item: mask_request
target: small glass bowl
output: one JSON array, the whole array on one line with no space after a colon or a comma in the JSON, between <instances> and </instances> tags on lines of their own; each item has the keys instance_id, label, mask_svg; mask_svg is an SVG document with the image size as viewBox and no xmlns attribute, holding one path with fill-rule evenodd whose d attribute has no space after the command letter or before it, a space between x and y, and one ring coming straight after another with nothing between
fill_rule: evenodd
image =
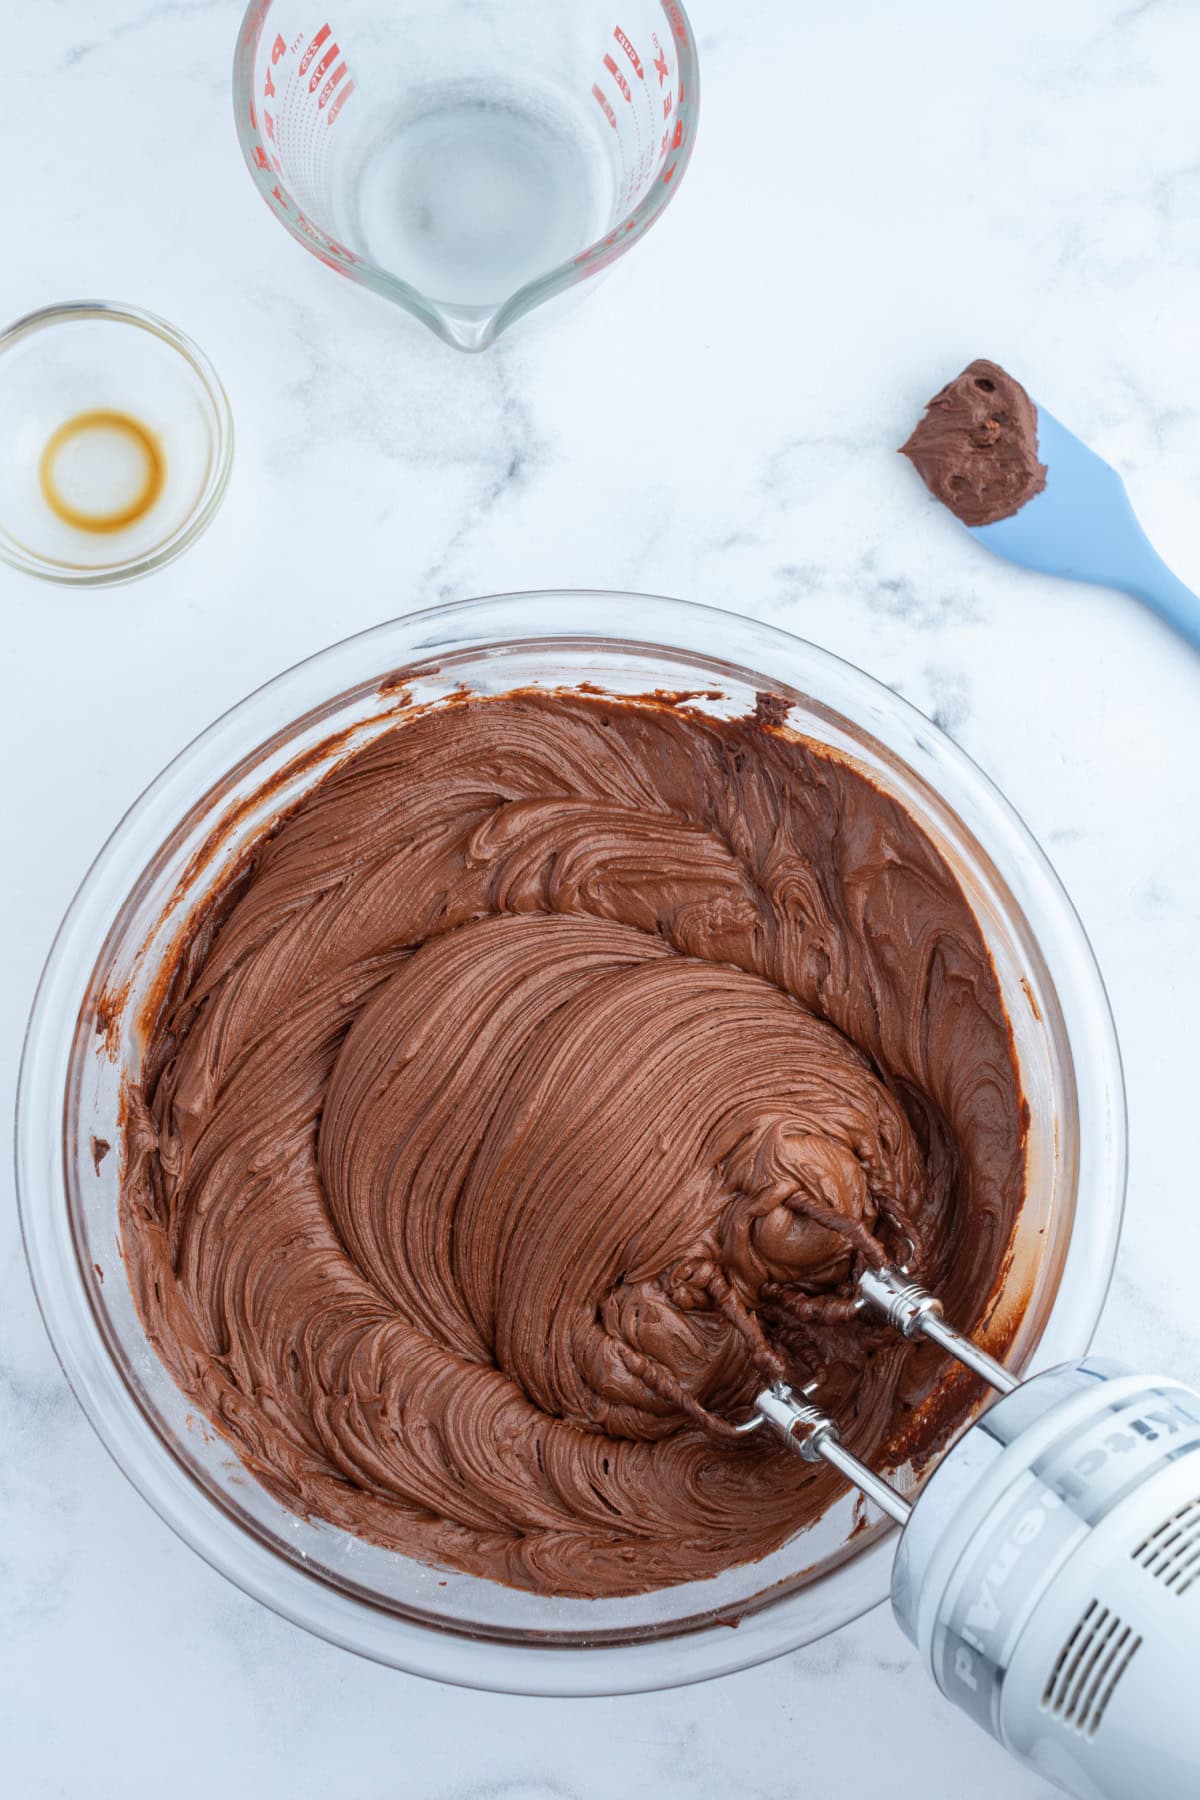
<instances>
[{"instance_id":1,"label":"small glass bowl","mask_svg":"<svg viewBox=\"0 0 1200 1800\"><path fill-rule=\"evenodd\" d=\"M120 1261L118 1203L123 1082L139 1073L158 981L191 917L261 835L354 748L402 722L406 708L459 695L589 685L618 694L687 690L716 716L744 716L764 686L790 700L790 726L850 760L918 819L956 872L991 949L1030 1109L1025 1200L1007 1264L978 1337L1028 1373L1084 1353L1104 1299L1119 1235L1125 1176L1125 1119L1121 1072L1107 1000L1087 940L1062 888L1023 824L978 768L919 712L859 670L785 632L733 615L647 595L548 593L494 597L407 616L330 647L252 694L187 747L130 810L85 878L48 960L26 1038L18 1105L17 1186L27 1257L47 1328L71 1385L112 1456L160 1515L213 1566L276 1611L331 1641L401 1669L468 1686L525 1694L611 1694L674 1686L758 1664L836 1629L886 1597L896 1538L885 1520L865 1528L851 1495L764 1561L644 1595L591 1601L533 1594L389 1552L319 1521L299 1519L271 1497L180 1393L145 1336ZM891 1471L907 1487L917 1472Z\"/></svg>"},{"instance_id":2,"label":"small glass bowl","mask_svg":"<svg viewBox=\"0 0 1200 1800\"><path fill-rule=\"evenodd\" d=\"M228 399L208 358L185 334L148 312L98 300L54 305L22 317L0 335L0 556L19 570L58 582L79 585L115 584L142 576L178 556L210 524L225 491L233 458L233 425ZM78 493L67 492L68 476Z\"/></svg>"}]
</instances>

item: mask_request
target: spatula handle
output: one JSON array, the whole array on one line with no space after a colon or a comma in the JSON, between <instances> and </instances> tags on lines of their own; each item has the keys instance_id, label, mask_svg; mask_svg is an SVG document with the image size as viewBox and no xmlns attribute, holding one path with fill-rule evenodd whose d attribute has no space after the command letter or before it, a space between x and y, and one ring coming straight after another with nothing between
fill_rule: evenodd
<instances>
[{"instance_id":1,"label":"spatula handle","mask_svg":"<svg viewBox=\"0 0 1200 1800\"><path fill-rule=\"evenodd\" d=\"M1147 557L1144 569L1139 569L1133 578L1124 584L1128 591L1159 615L1195 648L1200 650L1200 596L1185 586L1155 554Z\"/></svg>"}]
</instances>

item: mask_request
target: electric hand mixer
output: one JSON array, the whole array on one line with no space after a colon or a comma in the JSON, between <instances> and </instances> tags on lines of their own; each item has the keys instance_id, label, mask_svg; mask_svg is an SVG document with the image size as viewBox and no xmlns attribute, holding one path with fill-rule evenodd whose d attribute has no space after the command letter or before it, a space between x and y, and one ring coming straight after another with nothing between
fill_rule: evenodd
<instances>
[{"instance_id":1,"label":"electric hand mixer","mask_svg":"<svg viewBox=\"0 0 1200 1800\"><path fill-rule=\"evenodd\" d=\"M832 1464L903 1529L892 1575L892 1609L942 1692L1025 1764L1085 1800L1195 1800L1200 1793L1200 1711L1193 1690L1200 1663L1200 1396L1171 1378L1138 1376L1097 1360L1060 1366L1022 1383L944 1320L940 1302L896 1267L866 1270L859 1278L859 1306L910 1338L928 1337L1003 1396L956 1442L913 1504L842 1446L834 1420L782 1382L763 1389L741 1431L770 1427L802 1458Z\"/></svg>"}]
</instances>

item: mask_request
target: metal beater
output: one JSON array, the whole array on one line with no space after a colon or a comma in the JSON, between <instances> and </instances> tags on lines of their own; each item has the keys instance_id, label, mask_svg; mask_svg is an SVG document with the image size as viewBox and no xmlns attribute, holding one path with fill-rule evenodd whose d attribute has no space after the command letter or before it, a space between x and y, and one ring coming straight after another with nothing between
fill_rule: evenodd
<instances>
[{"instance_id":1,"label":"metal beater","mask_svg":"<svg viewBox=\"0 0 1200 1800\"><path fill-rule=\"evenodd\" d=\"M859 1278L859 1306L911 1339L928 1338L984 1380L1001 1397L955 1444L912 1502L842 1446L835 1422L804 1394L778 1382L761 1391L741 1432L769 1427L807 1462L827 1461L903 1528L891 1579L893 1612L942 1692L1028 1766L1082 1800L1196 1800L1200 1792L1200 1710L1194 1694L1200 1663L1200 1396L1172 1378L1139 1376L1094 1359L1061 1366L1022 1382L946 1322L940 1302L899 1268L868 1269Z\"/></svg>"}]
</instances>

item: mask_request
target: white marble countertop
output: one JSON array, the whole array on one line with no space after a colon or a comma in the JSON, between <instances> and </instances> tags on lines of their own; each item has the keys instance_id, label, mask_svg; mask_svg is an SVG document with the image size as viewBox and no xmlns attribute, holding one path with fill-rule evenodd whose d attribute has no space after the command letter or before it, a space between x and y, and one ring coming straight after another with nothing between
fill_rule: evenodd
<instances>
[{"instance_id":1,"label":"white marble countertop","mask_svg":"<svg viewBox=\"0 0 1200 1800\"><path fill-rule=\"evenodd\" d=\"M583 305L539 317L475 361L449 351L400 313L332 276L272 226L243 171L231 124L227 77L239 10L233 0L45 0L9 20L0 129L0 307L6 315L82 294L128 299L175 319L208 349L229 388L239 432L233 485L211 532L167 572L126 589L70 593L0 570L8 871L0 920L0 1082L12 1093L24 1018L56 923L91 857L129 801L183 742L264 677L337 637L437 599L512 588L588 585L674 593L768 618L859 662L941 722L1002 786L1050 853L1081 912L1108 982L1126 1060L1132 1151L1129 1221L1100 1341L1117 1354L1200 1378L1200 1337L1189 1274L1200 1254L1193 1162L1199 865L1196 799L1200 662L1130 600L1021 575L990 560L929 501L893 450L931 391L976 353L997 357L1124 472L1146 525L1181 576L1200 586L1196 496L1200 470L1200 173L1195 96L1200 14L1196 0L956 1L692 0L704 63L704 113L694 165L668 216ZM884 1610L811 1650L709 1687L610 1702L535 1702L455 1692L376 1668L309 1638L238 1593L172 1537L112 1466L65 1387L32 1303L10 1190L0 1216L0 1718L5 1790L24 1800L197 1800L223 1794L267 1800L609 1800L612 1795L923 1800L1046 1800L1049 1792L941 1703Z\"/></svg>"}]
</instances>

